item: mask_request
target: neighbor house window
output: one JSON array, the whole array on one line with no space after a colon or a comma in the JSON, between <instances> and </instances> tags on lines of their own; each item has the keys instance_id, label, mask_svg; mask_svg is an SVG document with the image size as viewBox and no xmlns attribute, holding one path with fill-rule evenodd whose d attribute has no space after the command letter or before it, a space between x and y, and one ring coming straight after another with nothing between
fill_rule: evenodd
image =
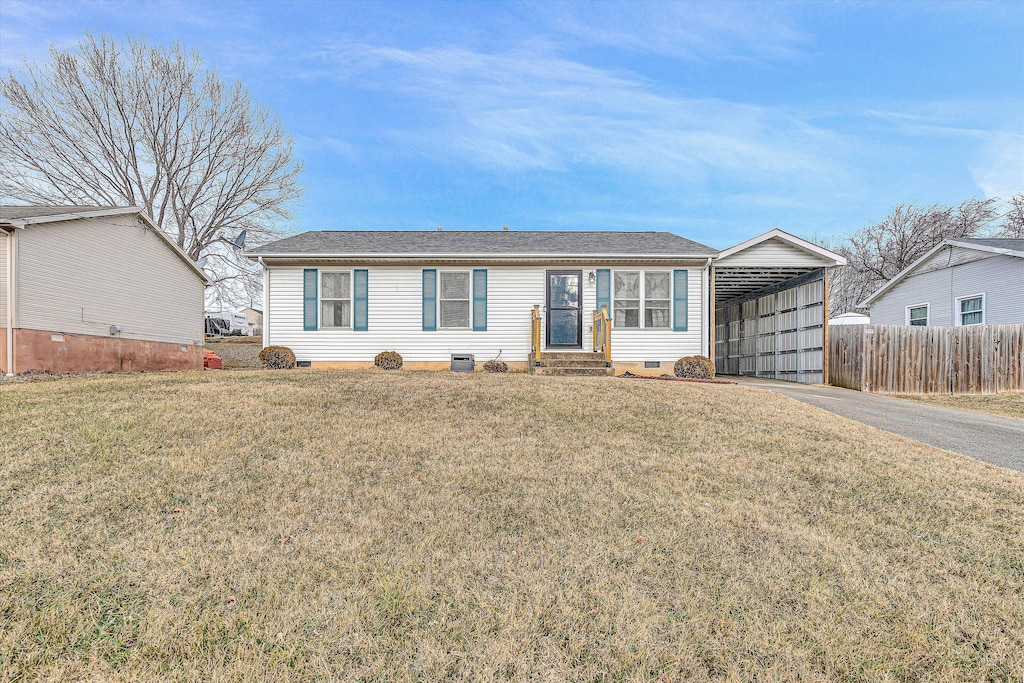
<instances>
[{"instance_id":1,"label":"neighbor house window","mask_svg":"<svg viewBox=\"0 0 1024 683\"><path fill-rule=\"evenodd\" d=\"M958 324L964 326L980 324L984 324L984 295L975 295L957 299L958 307Z\"/></svg>"},{"instance_id":2,"label":"neighbor house window","mask_svg":"<svg viewBox=\"0 0 1024 683\"><path fill-rule=\"evenodd\" d=\"M669 328L671 323L671 288L670 271L614 271L614 292L613 315L615 326L625 328Z\"/></svg>"},{"instance_id":3,"label":"neighbor house window","mask_svg":"<svg viewBox=\"0 0 1024 683\"><path fill-rule=\"evenodd\" d=\"M471 280L469 271L441 271L439 275L440 328L468 329L470 325Z\"/></svg>"},{"instance_id":4,"label":"neighbor house window","mask_svg":"<svg viewBox=\"0 0 1024 683\"><path fill-rule=\"evenodd\" d=\"M343 272L321 271L321 328L351 328L352 310L351 285L351 272Z\"/></svg>"},{"instance_id":5,"label":"neighbor house window","mask_svg":"<svg viewBox=\"0 0 1024 683\"><path fill-rule=\"evenodd\" d=\"M908 307L907 312L908 325L915 326L928 326L929 310L929 305L927 304Z\"/></svg>"}]
</instances>

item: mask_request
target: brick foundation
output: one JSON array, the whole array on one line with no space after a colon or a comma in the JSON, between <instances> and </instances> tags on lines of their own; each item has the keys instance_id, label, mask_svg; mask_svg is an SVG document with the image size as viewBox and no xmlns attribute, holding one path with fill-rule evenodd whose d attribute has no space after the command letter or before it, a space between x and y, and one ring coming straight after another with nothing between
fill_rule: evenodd
<instances>
[{"instance_id":1,"label":"brick foundation","mask_svg":"<svg viewBox=\"0 0 1024 683\"><path fill-rule=\"evenodd\" d=\"M203 346L73 334L63 335L47 331L14 329L15 373L23 373L32 370L60 373L169 371L176 370L201 370L203 366ZM2 364L6 364L6 356L3 356Z\"/></svg>"}]
</instances>

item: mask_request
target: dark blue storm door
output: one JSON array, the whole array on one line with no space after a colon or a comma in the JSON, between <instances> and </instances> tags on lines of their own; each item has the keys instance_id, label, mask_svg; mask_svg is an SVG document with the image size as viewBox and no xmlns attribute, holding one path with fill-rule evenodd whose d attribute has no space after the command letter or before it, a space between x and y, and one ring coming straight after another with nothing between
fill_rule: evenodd
<instances>
[{"instance_id":1,"label":"dark blue storm door","mask_svg":"<svg viewBox=\"0 0 1024 683\"><path fill-rule=\"evenodd\" d=\"M582 322L580 297L582 277L582 271L552 270L547 272L546 341L547 348L582 349Z\"/></svg>"}]
</instances>

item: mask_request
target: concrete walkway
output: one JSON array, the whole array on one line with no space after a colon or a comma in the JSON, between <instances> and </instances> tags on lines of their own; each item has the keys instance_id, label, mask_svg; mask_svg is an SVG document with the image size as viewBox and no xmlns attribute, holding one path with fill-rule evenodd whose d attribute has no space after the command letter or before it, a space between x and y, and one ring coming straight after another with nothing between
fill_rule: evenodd
<instances>
[{"instance_id":1,"label":"concrete walkway","mask_svg":"<svg viewBox=\"0 0 1024 683\"><path fill-rule=\"evenodd\" d=\"M992 464L1024 472L1024 421L977 412L927 405L916 402L839 388L805 385L789 382L750 377L722 377L738 383L776 392L856 421Z\"/></svg>"}]
</instances>

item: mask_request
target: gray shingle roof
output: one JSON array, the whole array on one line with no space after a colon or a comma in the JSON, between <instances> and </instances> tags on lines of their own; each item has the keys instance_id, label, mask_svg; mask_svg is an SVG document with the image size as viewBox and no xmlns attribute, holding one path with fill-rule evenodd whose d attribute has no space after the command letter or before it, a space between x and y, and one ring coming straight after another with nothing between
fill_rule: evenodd
<instances>
[{"instance_id":1,"label":"gray shingle roof","mask_svg":"<svg viewBox=\"0 0 1024 683\"><path fill-rule=\"evenodd\" d=\"M0 205L0 220L22 220L28 218L35 218L73 213L112 210L128 207L102 206L36 205L28 206Z\"/></svg>"},{"instance_id":2,"label":"gray shingle roof","mask_svg":"<svg viewBox=\"0 0 1024 683\"><path fill-rule=\"evenodd\" d=\"M718 254L716 249L667 232L555 231L310 231L251 249L253 255L369 255L382 254L395 255L488 254L512 256L517 255L623 255L712 256Z\"/></svg>"},{"instance_id":3,"label":"gray shingle roof","mask_svg":"<svg viewBox=\"0 0 1024 683\"><path fill-rule=\"evenodd\" d=\"M997 248L1008 249L1016 251L1024 251L1024 239L994 238L962 238L954 241L976 244L993 248Z\"/></svg>"}]
</instances>

